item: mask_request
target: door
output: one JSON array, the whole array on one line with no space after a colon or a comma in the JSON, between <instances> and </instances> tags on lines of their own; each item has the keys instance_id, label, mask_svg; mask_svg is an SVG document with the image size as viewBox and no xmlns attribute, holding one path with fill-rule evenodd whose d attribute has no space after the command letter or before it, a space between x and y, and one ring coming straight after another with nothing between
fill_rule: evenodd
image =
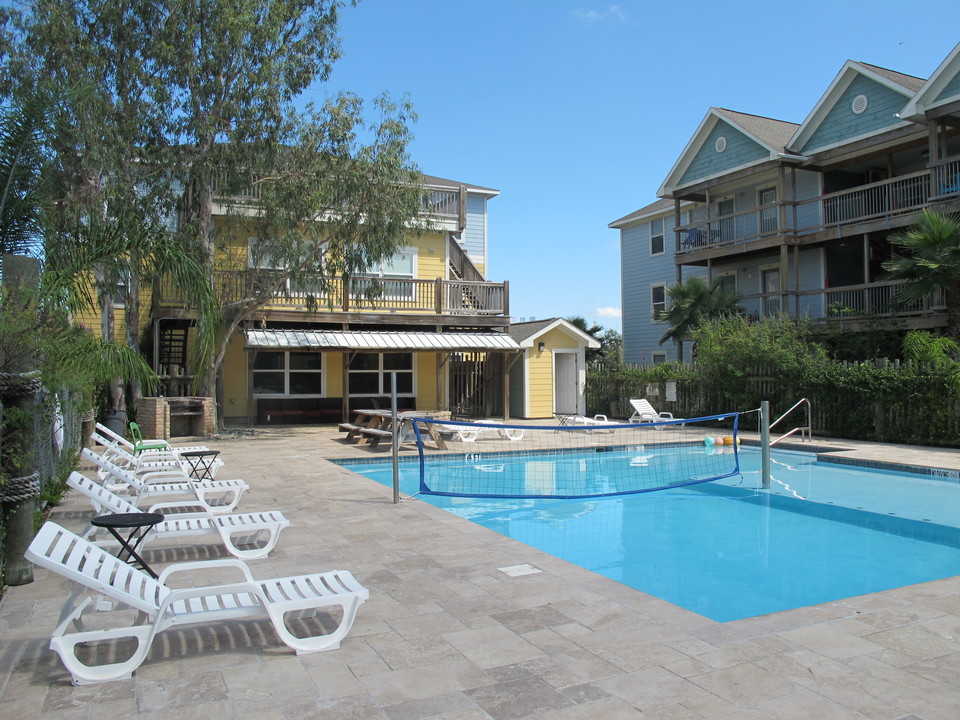
<instances>
[{"instance_id":1,"label":"door","mask_svg":"<svg viewBox=\"0 0 960 720\"><path fill-rule=\"evenodd\" d=\"M716 206L718 216L723 217L719 221L718 226L719 242L724 243L733 241L736 238L735 227L736 219L732 216L735 212L735 198L731 198L719 200Z\"/></svg>"},{"instance_id":2,"label":"door","mask_svg":"<svg viewBox=\"0 0 960 720\"><path fill-rule=\"evenodd\" d=\"M554 352L554 389L555 405L554 412L558 414L579 414L579 390L577 360L577 353L562 353Z\"/></svg>"},{"instance_id":3,"label":"door","mask_svg":"<svg viewBox=\"0 0 960 720\"><path fill-rule=\"evenodd\" d=\"M763 301L764 313L764 317L775 317L779 315L781 311L780 304L780 272L778 268L764 269L761 274L761 280L762 284L761 291L764 295Z\"/></svg>"}]
</instances>

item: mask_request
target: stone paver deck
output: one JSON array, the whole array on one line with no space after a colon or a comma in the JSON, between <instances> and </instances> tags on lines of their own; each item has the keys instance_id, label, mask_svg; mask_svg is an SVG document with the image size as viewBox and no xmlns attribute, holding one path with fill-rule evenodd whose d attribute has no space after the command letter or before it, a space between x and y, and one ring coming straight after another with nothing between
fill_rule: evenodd
<instances>
[{"instance_id":1,"label":"stone paver deck","mask_svg":"<svg viewBox=\"0 0 960 720\"><path fill-rule=\"evenodd\" d=\"M163 634L133 679L77 688L47 643L70 583L39 569L32 584L7 589L0 605L0 707L4 718L55 720L131 717L285 720L332 718L339 720L444 718L448 720L550 718L556 720L638 718L844 719L848 718L954 720L960 715L960 577L723 624L717 623L570 564L414 499L394 506L389 489L328 462L325 458L369 455L371 451L343 444L335 427L267 429L254 437L207 439L225 462L220 478L241 477L251 485L240 509L281 509L291 520L271 558L250 562L254 575L264 577L335 568L349 568L371 593L340 650L298 657L280 643L267 622L244 622L206 628L182 628ZM960 452L817 440L816 445L848 448L851 457L960 469ZM215 544L201 544L147 551L153 564L224 556ZM90 516L87 502L71 495L51 518L78 531ZM497 568L526 563L543 572L511 578Z\"/></svg>"}]
</instances>

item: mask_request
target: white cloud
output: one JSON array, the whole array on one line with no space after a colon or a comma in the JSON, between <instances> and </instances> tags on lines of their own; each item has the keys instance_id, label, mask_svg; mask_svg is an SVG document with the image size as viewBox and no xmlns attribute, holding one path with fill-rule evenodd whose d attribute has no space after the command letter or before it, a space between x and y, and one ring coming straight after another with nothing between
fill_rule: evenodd
<instances>
[{"instance_id":1,"label":"white cloud","mask_svg":"<svg viewBox=\"0 0 960 720\"><path fill-rule=\"evenodd\" d=\"M623 22L628 21L622 8L618 5L610 5L604 10L585 10L579 9L572 11L572 15L581 21L590 24L610 18Z\"/></svg>"},{"instance_id":2,"label":"white cloud","mask_svg":"<svg viewBox=\"0 0 960 720\"><path fill-rule=\"evenodd\" d=\"M596 309L595 312L596 317L603 318L621 318L621 309L616 307L602 307Z\"/></svg>"}]
</instances>

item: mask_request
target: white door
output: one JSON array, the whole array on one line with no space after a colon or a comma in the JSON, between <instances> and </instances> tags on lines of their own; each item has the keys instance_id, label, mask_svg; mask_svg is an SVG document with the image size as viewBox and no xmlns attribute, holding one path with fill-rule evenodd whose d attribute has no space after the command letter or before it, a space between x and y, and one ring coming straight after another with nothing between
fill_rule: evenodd
<instances>
[{"instance_id":1,"label":"white door","mask_svg":"<svg viewBox=\"0 0 960 720\"><path fill-rule=\"evenodd\" d=\"M568 353L560 353L554 352L554 379L555 413L566 414L579 414L579 390L577 360L577 354L572 352Z\"/></svg>"}]
</instances>

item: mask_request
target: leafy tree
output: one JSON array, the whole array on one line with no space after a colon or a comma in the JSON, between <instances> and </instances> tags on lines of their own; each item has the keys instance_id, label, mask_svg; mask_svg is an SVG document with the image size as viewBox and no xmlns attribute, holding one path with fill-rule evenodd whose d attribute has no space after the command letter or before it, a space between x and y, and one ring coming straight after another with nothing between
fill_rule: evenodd
<instances>
[{"instance_id":1,"label":"leafy tree","mask_svg":"<svg viewBox=\"0 0 960 720\"><path fill-rule=\"evenodd\" d=\"M242 294L221 293L215 318L201 310L197 345L207 355L194 359L194 365L208 370L201 393L211 391L233 329L278 291L302 280L323 286L330 278L360 272L396 251L416 220L422 197L419 173L407 154L414 115L409 103L378 99L379 123L367 125L363 119L363 102L347 92L329 99L320 107L297 108L296 100L307 87L327 80L340 51L336 30L343 0L239 0L172 0L163 4L136 0L39 0L8 24L15 50L0 88L52 85L58 91L87 84L94 92L59 111L54 150L65 180L63 202L86 210L69 214L75 226L111 223L107 210L125 205L151 221L139 236L155 238L153 224L166 221L181 247L206 267L204 285L213 297L216 249L243 222L257 234L251 256L270 256L276 269L265 283L249 276ZM119 273L117 266L101 266L101 289L111 288ZM215 202L225 198L230 219L215 227ZM122 256L134 270L143 268L136 251ZM112 193L109 203L102 200L106 186Z\"/></svg>"},{"instance_id":2,"label":"leafy tree","mask_svg":"<svg viewBox=\"0 0 960 720\"><path fill-rule=\"evenodd\" d=\"M941 214L925 209L906 232L889 237L890 244L901 250L901 254L883 263L884 274L880 279L907 281L894 300L900 305L921 301L930 295L942 292L947 310L947 334L960 341L960 214Z\"/></svg>"},{"instance_id":3,"label":"leafy tree","mask_svg":"<svg viewBox=\"0 0 960 720\"><path fill-rule=\"evenodd\" d=\"M664 310L659 312L656 319L669 324L669 328L660 339L660 345L672 339L678 343L678 357L682 359L682 342L692 334L704 321L714 320L741 312L740 297L737 292L723 286L720 279L716 278L709 284L702 278L695 276L667 288L666 293L670 300L669 306Z\"/></svg>"},{"instance_id":4,"label":"leafy tree","mask_svg":"<svg viewBox=\"0 0 960 720\"><path fill-rule=\"evenodd\" d=\"M596 323L588 324L587 320L581 316L572 316L565 319L571 324L583 332L589 335L601 343L601 348L588 348L585 352L585 359L587 363L595 362L605 357L606 353L603 344L602 334L605 330L602 326Z\"/></svg>"},{"instance_id":5,"label":"leafy tree","mask_svg":"<svg viewBox=\"0 0 960 720\"><path fill-rule=\"evenodd\" d=\"M0 213L0 254L16 254L40 256L42 216L42 176L40 170L43 163L43 132L47 119L48 101L34 94L25 102L15 104L5 109L0 117Z\"/></svg>"}]
</instances>

